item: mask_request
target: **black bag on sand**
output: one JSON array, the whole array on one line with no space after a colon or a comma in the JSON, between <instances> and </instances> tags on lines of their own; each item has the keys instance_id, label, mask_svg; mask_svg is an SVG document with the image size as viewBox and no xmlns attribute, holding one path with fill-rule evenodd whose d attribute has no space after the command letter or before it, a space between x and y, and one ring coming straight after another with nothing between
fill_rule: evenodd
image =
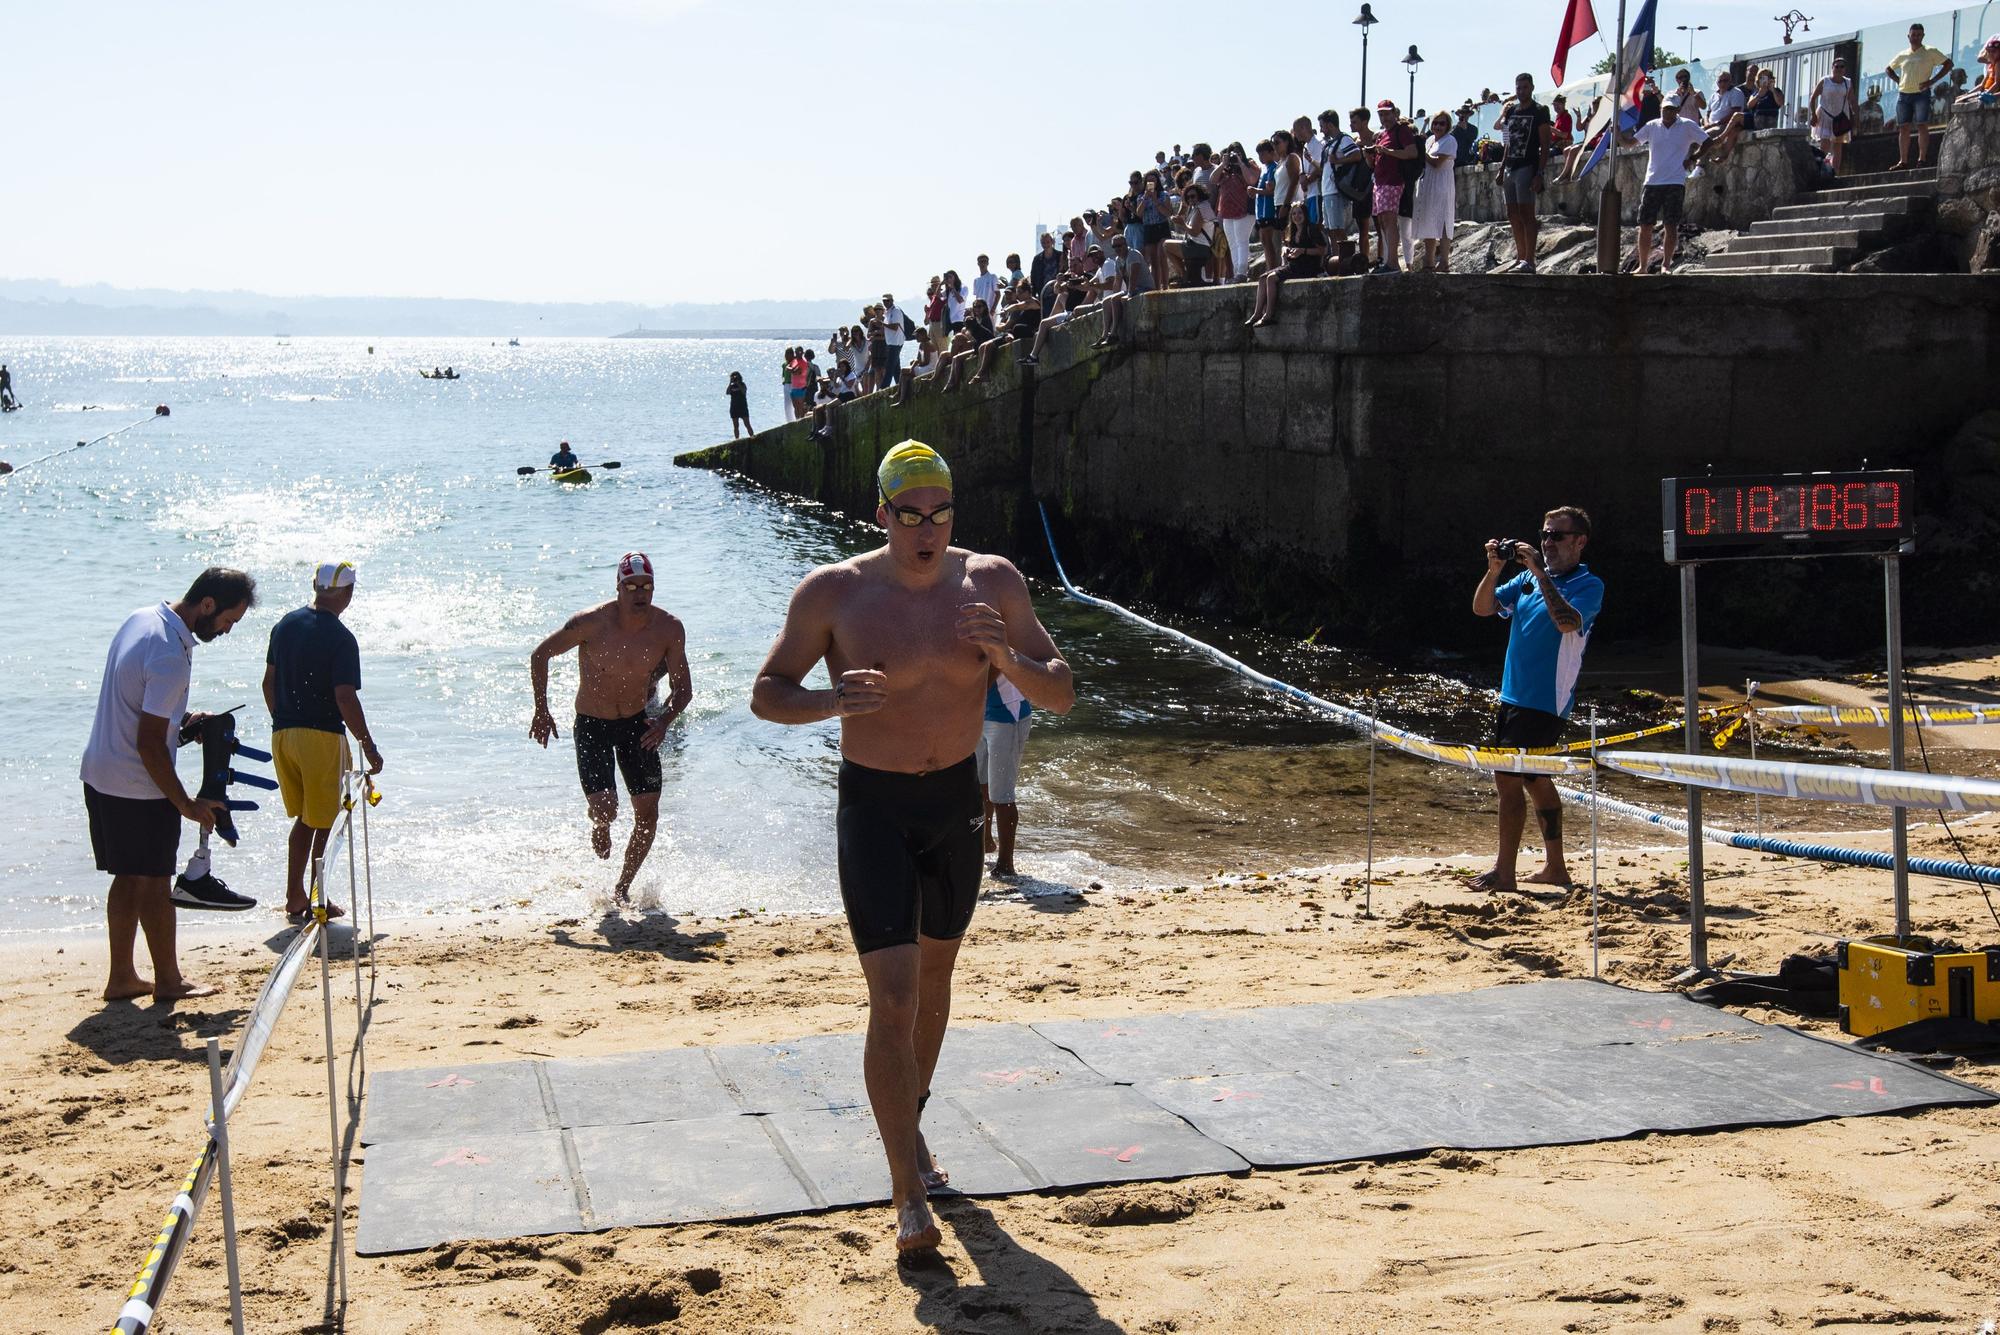
<instances>
[{"instance_id":1,"label":"black bag on sand","mask_svg":"<svg viewBox=\"0 0 2000 1335\"><path fill-rule=\"evenodd\" d=\"M1776 975L1747 976L1725 979L1687 991L1689 999L1712 1005L1767 1005L1787 1009L1803 1015L1831 1018L1838 1014L1838 973L1830 952L1821 956L1794 954L1784 958Z\"/></svg>"}]
</instances>

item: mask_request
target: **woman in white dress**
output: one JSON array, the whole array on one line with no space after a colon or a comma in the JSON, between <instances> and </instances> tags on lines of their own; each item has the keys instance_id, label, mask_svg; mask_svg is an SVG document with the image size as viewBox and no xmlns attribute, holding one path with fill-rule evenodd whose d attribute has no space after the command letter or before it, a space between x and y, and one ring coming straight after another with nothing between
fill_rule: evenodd
<instances>
[{"instance_id":1,"label":"woman in white dress","mask_svg":"<svg viewBox=\"0 0 2000 1335\"><path fill-rule=\"evenodd\" d=\"M1422 246L1426 268L1434 272L1449 272L1450 248L1455 228L1455 165L1458 142L1451 132L1451 119L1447 113L1439 112L1431 120L1424 144L1424 170L1418 181L1412 235Z\"/></svg>"},{"instance_id":2,"label":"woman in white dress","mask_svg":"<svg viewBox=\"0 0 2000 1335\"><path fill-rule=\"evenodd\" d=\"M1813 140L1828 146L1833 174L1839 176L1845 143L1853 131L1855 111L1854 86L1848 75L1845 59L1836 57L1832 63L1832 73L1815 88L1809 103Z\"/></svg>"}]
</instances>

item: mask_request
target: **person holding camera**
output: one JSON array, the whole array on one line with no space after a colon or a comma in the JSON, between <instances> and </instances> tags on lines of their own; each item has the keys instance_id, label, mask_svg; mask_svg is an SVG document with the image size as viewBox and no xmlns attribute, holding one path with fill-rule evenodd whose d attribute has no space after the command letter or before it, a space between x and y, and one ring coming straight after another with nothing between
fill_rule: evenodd
<instances>
[{"instance_id":1,"label":"person holding camera","mask_svg":"<svg viewBox=\"0 0 2000 1335\"><path fill-rule=\"evenodd\" d=\"M1536 749L1556 746L1572 704L1587 642L1603 602L1603 582L1580 561L1590 536L1590 517L1578 507L1564 505L1545 514L1539 545L1511 539L1492 539L1485 543L1486 569L1473 594L1473 612L1480 617L1501 616L1510 626L1494 740L1499 747ZM1544 867L1523 879L1535 884L1570 885L1563 856L1561 799L1548 776L1495 772L1499 803L1498 849L1494 868L1472 879L1473 887L1498 892L1516 889L1516 861L1529 800L1533 802L1545 852ZM1500 578L1510 561L1523 565L1523 572L1502 584Z\"/></svg>"},{"instance_id":2,"label":"person holding camera","mask_svg":"<svg viewBox=\"0 0 2000 1335\"><path fill-rule=\"evenodd\" d=\"M1227 270L1218 272L1218 280L1229 282L1249 281L1249 250L1254 224L1251 214L1251 197L1243 158L1235 148L1225 151L1222 167L1211 176L1211 192L1217 216L1225 241Z\"/></svg>"}]
</instances>

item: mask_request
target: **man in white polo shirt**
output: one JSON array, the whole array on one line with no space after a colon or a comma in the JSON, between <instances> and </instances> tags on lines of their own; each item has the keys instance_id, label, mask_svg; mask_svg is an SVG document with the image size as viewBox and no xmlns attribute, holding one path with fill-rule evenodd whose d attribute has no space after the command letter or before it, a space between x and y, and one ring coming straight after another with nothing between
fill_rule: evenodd
<instances>
[{"instance_id":1,"label":"man in white polo shirt","mask_svg":"<svg viewBox=\"0 0 2000 1335\"><path fill-rule=\"evenodd\" d=\"M96 868L113 876L107 907L111 957L105 999L129 999L149 994L163 1001L214 994L216 988L187 980L179 971L175 946L175 909L170 897L182 817L208 832L222 804L191 797L175 774L173 746L190 738L207 715L186 713L193 646L227 634L255 602L255 580L244 572L214 566L201 574L179 602L138 609L121 624L108 655L93 726L80 766ZM143 927L153 965L152 981L138 974L134 960L135 933Z\"/></svg>"}]
</instances>

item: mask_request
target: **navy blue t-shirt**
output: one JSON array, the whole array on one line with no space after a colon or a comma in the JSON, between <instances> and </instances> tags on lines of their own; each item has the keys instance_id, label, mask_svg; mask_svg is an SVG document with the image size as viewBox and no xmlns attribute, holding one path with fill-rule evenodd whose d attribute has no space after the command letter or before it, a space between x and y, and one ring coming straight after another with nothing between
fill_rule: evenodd
<instances>
[{"instance_id":1,"label":"navy blue t-shirt","mask_svg":"<svg viewBox=\"0 0 2000 1335\"><path fill-rule=\"evenodd\" d=\"M307 728L338 733L345 729L333 694L337 686L361 687L357 640L336 615L307 605L289 613L272 628L266 662L275 668L275 702L272 729Z\"/></svg>"}]
</instances>

